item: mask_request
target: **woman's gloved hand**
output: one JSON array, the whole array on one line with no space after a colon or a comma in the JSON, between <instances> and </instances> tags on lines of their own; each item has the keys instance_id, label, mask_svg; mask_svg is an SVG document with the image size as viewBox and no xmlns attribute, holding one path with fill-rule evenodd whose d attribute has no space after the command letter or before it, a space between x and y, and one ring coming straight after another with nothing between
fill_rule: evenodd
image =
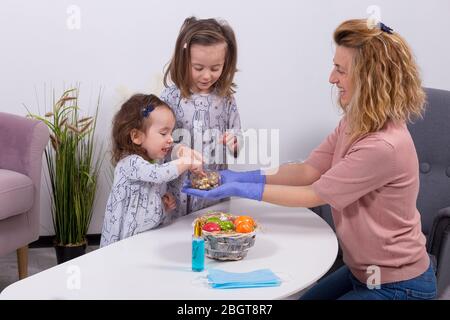
<instances>
[{"instance_id":1,"label":"woman's gloved hand","mask_svg":"<svg viewBox=\"0 0 450 320\"><path fill-rule=\"evenodd\" d=\"M218 187L211 190L202 190L191 188L189 181L185 184L181 191L189 195L198 197L202 198L213 199L221 199L233 196L261 201L264 189L264 183L248 183L238 182L227 182L223 183Z\"/></svg>"},{"instance_id":2,"label":"woman's gloved hand","mask_svg":"<svg viewBox=\"0 0 450 320\"><path fill-rule=\"evenodd\" d=\"M232 182L256 183L266 184L266 176L258 169L259 170L249 171L239 172L230 170L226 170L220 171L219 172L221 176L221 182L222 184L226 184Z\"/></svg>"}]
</instances>

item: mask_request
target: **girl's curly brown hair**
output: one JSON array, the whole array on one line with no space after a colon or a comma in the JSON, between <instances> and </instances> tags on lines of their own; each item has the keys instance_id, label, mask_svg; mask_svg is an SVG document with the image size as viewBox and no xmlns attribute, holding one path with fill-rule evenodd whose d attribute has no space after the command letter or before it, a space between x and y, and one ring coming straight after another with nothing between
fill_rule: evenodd
<instances>
[{"instance_id":1,"label":"girl's curly brown hair","mask_svg":"<svg viewBox=\"0 0 450 320\"><path fill-rule=\"evenodd\" d=\"M148 161L151 161L146 152L142 147L133 143L131 139L131 132L133 129L137 129L145 133L151 124L150 118L144 116L143 112L146 107L150 105L155 108L160 107L166 108L173 113L172 109L168 105L153 94L148 95L144 94L135 94L125 102L113 118L112 135L112 162L115 166L122 158L132 154L136 154L142 157Z\"/></svg>"}]
</instances>

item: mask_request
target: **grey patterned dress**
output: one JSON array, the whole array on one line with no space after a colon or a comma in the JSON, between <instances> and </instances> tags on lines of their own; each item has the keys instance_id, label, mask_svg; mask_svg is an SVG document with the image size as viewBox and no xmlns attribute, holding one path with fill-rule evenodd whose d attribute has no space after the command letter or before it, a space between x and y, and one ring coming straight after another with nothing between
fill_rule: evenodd
<instances>
[{"instance_id":1,"label":"grey patterned dress","mask_svg":"<svg viewBox=\"0 0 450 320\"><path fill-rule=\"evenodd\" d=\"M152 164L141 157L137 155L130 155L120 160L115 167L114 176L114 180L111 192L107 202L106 211L102 231L100 247L105 246L117 241L131 236L141 232L155 228L163 222L165 216L161 198L165 183L179 177L177 166L171 162L160 164Z\"/></svg>"},{"instance_id":2,"label":"grey patterned dress","mask_svg":"<svg viewBox=\"0 0 450 320\"><path fill-rule=\"evenodd\" d=\"M174 132L174 137L175 143L179 142L187 145L202 153L206 163L205 169L210 170L222 170L227 168L227 157L232 156L225 146L219 143L219 139L226 131L230 131L237 136L241 136L241 123L236 103L233 96L227 98L221 97L213 92L209 94L193 94L187 99L181 98L180 90L174 85L164 89L161 95L161 99L167 103L172 109L176 116L176 124ZM184 181L187 177L189 173L185 173L178 178L167 185L168 191L173 193L177 201L177 210L170 215L172 219L189 213L215 204L219 202L214 200L202 199L188 196L180 191Z\"/></svg>"}]
</instances>

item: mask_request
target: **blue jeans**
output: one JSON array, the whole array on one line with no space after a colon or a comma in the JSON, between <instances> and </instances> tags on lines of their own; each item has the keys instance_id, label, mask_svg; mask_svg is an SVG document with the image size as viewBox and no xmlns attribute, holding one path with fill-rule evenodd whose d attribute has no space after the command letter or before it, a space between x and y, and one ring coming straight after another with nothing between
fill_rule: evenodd
<instances>
[{"instance_id":1,"label":"blue jeans","mask_svg":"<svg viewBox=\"0 0 450 320\"><path fill-rule=\"evenodd\" d=\"M430 261L430 266L424 273L413 279L403 281L381 284L379 289L375 288L369 289L366 284L362 283L354 277L347 266L342 267L325 278L321 279L318 283L301 296L299 300L430 300L436 298L437 289L435 271Z\"/></svg>"}]
</instances>

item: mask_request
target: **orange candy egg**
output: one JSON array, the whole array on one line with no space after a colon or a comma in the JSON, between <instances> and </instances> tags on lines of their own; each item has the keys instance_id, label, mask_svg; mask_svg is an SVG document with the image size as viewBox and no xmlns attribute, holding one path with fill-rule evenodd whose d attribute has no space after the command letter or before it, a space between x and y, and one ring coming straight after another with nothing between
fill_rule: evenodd
<instances>
[{"instance_id":1,"label":"orange candy egg","mask_svg":"<svg viewBox=\"0 0 450 320\"><path fill-rule=\"evenodd\" d=\"M238 216L234 221L235 226L237 227L239 224L244 223L250 224L253 227L255 224L255 222L252 217L248 216Z\"/></svg>"},{"instance_id":2,"label":"orange candy egg","mask_svg":"<svg viewBox=\"0 0 450 320\"><path fill-rule=\"evenodd\" d=\"M236 232L241 233L249 233L254 231L254 225L244 222L240 222L236 227Z\"/></svg>"}]
</instances>

